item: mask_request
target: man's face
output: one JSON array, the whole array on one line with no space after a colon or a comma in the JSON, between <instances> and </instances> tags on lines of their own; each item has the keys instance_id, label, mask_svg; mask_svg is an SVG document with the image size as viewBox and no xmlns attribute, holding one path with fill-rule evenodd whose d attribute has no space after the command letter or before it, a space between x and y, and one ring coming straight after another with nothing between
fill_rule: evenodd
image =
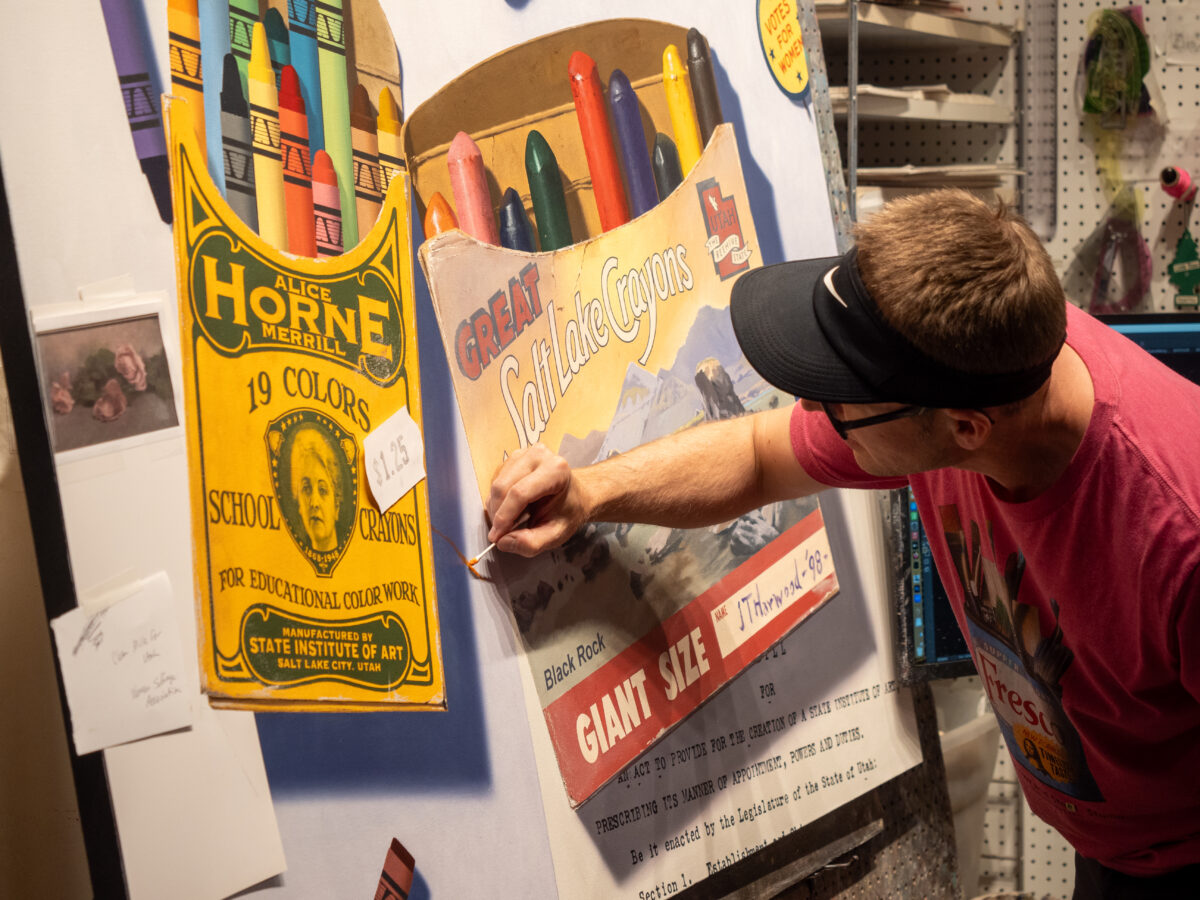
<instances>
[{"instance_id":1,"label":"man's face","mask_svg":"<svg viewBox=\"0 0 1200 900\"><path fill-rule=\"evenodd\" d=\"M303 524L315 550L323 551L333 550L336 546L335 526L338 513L336 498L329 475L324 467L310 454L302 454L297 463L297 499Z\"/></svg>"},{"instance_id":2,"label":"man's face","mask_svg":"<svg viewBox=\"0 0 1200 900\"><path fill-rule=\"evenodd\" d=\"M847 431L845 441L852 452L858 465L869 474L881 477L901 476L953 465L957 457L952 443L947 443L937 430L936 411L927 411L919 415L900 418ZM825 404L831 414L845 423L889 413L904 408L904 403L855 404ZM806 410L824 413L821 403L806 400L801 403Z\"/></svg>"}]
</instances>

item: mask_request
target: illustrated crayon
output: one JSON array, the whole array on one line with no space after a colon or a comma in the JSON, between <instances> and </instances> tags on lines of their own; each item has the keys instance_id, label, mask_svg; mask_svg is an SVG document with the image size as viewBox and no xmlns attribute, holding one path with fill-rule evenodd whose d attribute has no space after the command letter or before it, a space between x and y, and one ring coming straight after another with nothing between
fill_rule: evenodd
<instances>
[{"instance_id":1,"label":"illustrated crayon","mask_svg":"<svg viewBox=\"0 0 1200 900\"><path fill-rule=\"evenodd\" d=\"M642 118L638 99L626 75L619 69L614 69L609 78L609 101L611 106L613 123L621 153L632 215L636 217L654 207L658 200Z\"/></svg>"},{"instance_id":2,"label":"illustrated crayon","mask_svg":"<svg viewBox=\"0 0 1200 900\"><path fill-rule=\"evenodd\" d=\"M252 38L254 25L259 21L260 10L258 0L229 0L228 5L230 44L230 50L236 58L242 84L243 93L248 93L248 68L250 63Z\"/></svg>"},{"instance_id":3,"label":"illustrated crayon","mask_svg":"<svg viewBox=\"0 0 1200 900\"><path fill-rule=\"evenodd\" d=\"M401 140L402 114L390 89L386 86L380 89L377 123L378 153L383 189L385 193L393 178L407 168Z\"/></svg>"},{"instance_id":4,"label":"illustrated crayon","mask_svg":"<svg viewBox=\"0 0 1200 900\"><path fill-rule=\"evenodd\" d=\"M716 126L724 122L708 43L704 35L695 28L690 28L687 34L687 45L688 51L687 64L702 149L706 146Z\"/></svg>"},{"instance_id":5,"label":"illustrated crayon","mask_svg":"<svg viewBox=\"0 0 1200 900\"><path fill-rule=\"evenodd\" d=\"M504 192L498 216L499 222L498 227L501 247L527 252L536 252L529 220L523 202L515 189L510 187Z\"/></svg>"},{"instance_id":6,"label":"illustrated crayon","mask_svg":"<svg viewBox=\"0 0 1200 900\"><path fill-rule=\"evenodd\" d=\"M414 875L415 863L414 857L397 839L393 838L386 856L374 900L406 900L411 890Z\"/></svg>"},{"instance_id":7,"label":"illustrated crayon","mask_svg":"<svg viewBox=\"0 0 1200 900\"><path fill-rule=\"evenodd\" d=\"M493 211L481 152L469 135L460 131L451 142L447 156L447 160L455 207L460 228L481 242L495 245L499 243L498 229Z\"/></svg>"},{"instance_id":8,"label":"illustrated crayon","mask_svg":"<svg viewBox=\"0 0 1200 900\"><path fill-rule=\"evenodd\" d=\"M561 174L556 157L542 134L536 130L531 130L527 136L525 158L526 173L530 191L539 244L544 253L572 245L574 241L566 206Z\"/></svg>"},{"instance_id":9,"label":"illustrated crayon","mask_svg":"<svg viewBox=\"0 0 1200 900\"><path fill-rule=\"evenodd\" d=\"M365 234L374 224L378 218L382 202L383 184L380 172L376 113L372 105L366 88L361 84L356 84L354 91L350 116L353 153L354 188L357 216L360 234Z\"/></svg>"},{"instance_id":10,"label":"illustrated crayon","mask_svg":"<svg viewBox=\"0 0 1200 900\"><path fill-rule=\"evenodd\" d=\"M669 44L663 54L663 74L667 103L681 170L686 176L698 159L702 150L698 125L687 70L675 45Z\"/></svg>"},{"instance_id":11,"label":"illustrated crayon","mask_svg":"<svg viewBox=\"0 0 1200 900\"><path fill-rule=\"evenodd\" d=\"M318 150L312 156L313 174L312 184L314 208L314 228L318 259L340 255L343 250L340 204L341 196L336 173L330 155L324 150Z\"/></svg>"},{"instance_id":12,"label":"illustrated crayon","mask_svg":"<svg viewBox=\"0 0 1200 900\"><path fill-rule=\"evenodd\" d=\"M348 249L357 245L359 237L354 189L353 154L350 124L350 111L342 9L342 0L324 0L317 7L316 28L324 129L324 149L328 152L338 177L343 248Z\"/></svg>"},{"instance_id":13,"label":"illustrated crayon","mask_svg":"<svg viewBox=\"0 0 1200 900\"><path fill-rule=\"evenodd\" d=\"M301 86L301 95L308 113L309 146L312 153L324 148L323 131L323 118L316 32L316 0L288 0L289 26L289 41L291 64L296 70Z\"/></svg>"},{"instance_id":14,"label":"illustrated crayon","mask_svg":"<svg viewBox=\"0 0 1200 900\"><path fill-rule=\"evenodd\" d=\"M666 135L660 132L656 134L655 143L652 155L652 168L660 201L665 200L670 194L683 180L683 175L677 150L673 141Z\"/></svg>"},{"instance_id":15,"label":"illustrated crayon","mask_svg":"<svg viewBox=\"0 0 1200 900\"><path fill-rule=\"evenodd\" d=\"M140 166L147 180L161 219L169 225L172 221L169 167L160 104L163 91L142 0L101 0L101 6L135 151Z\"/></svg>"},{"instance_id":16,"label":"illustrated crayon","mask_svg":"<svg viewBox=\"0 0 1200 900\"><path fill-rule=\"evenodd\" d=\"M209 173L221 194L226 196L220 117L221 113L220 94L222 88L224 55L229 51L228 14L227 0L197 0L201 56L201 70L204 102L205 148Z\"/></svg>"},{"instance_id":17,"label":"illustrated crayon","mask_svg":"<svg viewBox=\"0 0 1200 900\"><path fill-rule=\"evenodd\" d=\"M258 224L251 131L248 105L242 89L241 77L235 56L230 51L223 59L223 88L220 96L221 110L221 130L223 149L223 163L228 203L250 229L257 232Z\"/></svg>"},{"instance_id":18,"label":"illustrated crayon","mask_svg":"<svg viewBox=\"0 0 1200 900\"><path fill-rule=\"evenodd\" d=\"M281 81L281 73L284 66L291 64L290 38L287 27L280 12L272 6L263 15L263 23L266 33L270 60L276 76L276 87L279 88Z\"/></svg>"},{"instance_id":19,"label":"illustrated crayon","mask_svg":"<svg viewBox=\"0 0 1200 900\"><path fill-rule=\"evenodd\" d=\"M172 92L187 99L190 105L196 133L201 147L206 146L203 86L201 67L200 25L198 16L197 0L168 0L167 7L169 39L169 51Z\"/></svg>"},{"instance_id":20,"label":"illustrated crayon","mask_svg":"<svg viewBox=\"0 0 1200 900\"><path fill-rule=\"evenodd\" d=\"M588 166L592 181L593 192L602 230L607 231L629 221L629 211L625 196L615 149L612 140L605 101L596 64L585 52L575 51L567 64L571 88Z\"/></svg>"},{"instance_id":21,"label":"illustrated crayon","mask_svg":"<svg viewBox=\"0 0 1200 900\"><path fill-rule=\"evenodd\" d=\"M313 198L311 157L307 136L307 118L297 73L292 65L285 65L281 72L281 82L278 100L285 206L287 221L287 250L298 255L313 258L317 256Z\"/></svg>"},{"instance_id":22,"label":"illustrated crayon","mask_svg":"<svg viewBox=\"0 0 1200 900\"><path fill-rule=\"evenodd\" d=\"M248 73L248 92L259 227L259 235L273 247L284 250L287 246L287 219L283 185L282 157L277 93L263 23L255 23L252 39L252 55Z\"/></svg>"},{"instance_id":23,"label":"illustrated crayon","mask_svg":"<svg viewBox=\"0 0 1200 900\"><path fill-rule=\"evenodd\" d=\"M437 234L458 228L457 220L454 213L449 204L440 192L435 192L429 199L423 223L424 236L427 240Z\"/></svg>"}]
</instances>

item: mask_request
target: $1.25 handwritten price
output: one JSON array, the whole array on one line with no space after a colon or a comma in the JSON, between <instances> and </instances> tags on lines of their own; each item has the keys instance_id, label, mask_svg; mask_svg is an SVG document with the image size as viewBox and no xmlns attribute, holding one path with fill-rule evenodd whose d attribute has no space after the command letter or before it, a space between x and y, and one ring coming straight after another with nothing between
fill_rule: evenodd
<instances>
[{"instance_id":1,"label":"$1.25 handwritten price","mask_svg":"<svg viewBox=\"0 0 1200 900\"><path fill-rule=\"evenodd\" d=\"M407 407L403 407L364 437L363 444L366 475L371 492L381 511L385 512L414 487L425 476L423 447L420 429L408 413Z\"/></svg>"}]
</instances>

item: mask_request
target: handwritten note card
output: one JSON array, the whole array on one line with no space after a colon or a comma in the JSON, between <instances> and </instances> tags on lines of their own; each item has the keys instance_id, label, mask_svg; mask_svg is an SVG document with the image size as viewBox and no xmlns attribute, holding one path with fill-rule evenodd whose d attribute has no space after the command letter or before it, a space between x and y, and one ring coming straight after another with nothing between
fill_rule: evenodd
<instances>
[{"instance_id":1,"label":"handwritten note card","mask_svg":"<svg viewBox=\"0 0 1200 900\"><path fill-rule=\"evenodd\" d=\"M72 721L74 742L78 755L191 725L192 698L185 686L182 646L173 611L170 582L162 572L143 580L129 595L94 613L78 608L51 621Z\"/></svg>"},{"instance_id":2,"label":"handwritten note card","mask_svg":"<svg viewBox=\"0 0 1200 900\"><path fill-rule=\"evenodd\" d=\"M381 511L386 512L425 476L423 446L420 430L406 408L402 407L365 437L363 443L366 476L373 496Z\"/></svg>"}]
</instances>

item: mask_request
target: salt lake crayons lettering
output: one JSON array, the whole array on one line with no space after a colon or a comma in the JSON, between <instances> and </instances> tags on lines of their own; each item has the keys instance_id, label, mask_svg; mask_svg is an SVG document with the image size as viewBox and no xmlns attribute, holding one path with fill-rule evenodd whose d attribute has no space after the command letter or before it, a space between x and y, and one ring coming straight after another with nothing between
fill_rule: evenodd
<instances>
[{"instance_id":1,"label":"salt lake crayons lettering","mask_svg":"<svg viewBox=\"0 0 1200 900\"><path fill-rule=\"evenodd\" d=\"M504 192L499 212L499 229L500 245L506 248L526 252L536 252L528 216L520 196L515 189L510 187Z\"/></svg>"},{"instance_id":2,"label":"salt lake crayons lettering","mask_svg":"<svg viewBox=\"0 0 1200 900\"><path fill-rule=\"evenodd\" d=\"M683 176L679 156L675 145L669 136L660 132L656 134L652 158L652 167L660 201L665 199L683 181Z\"/></svg>"},{"instance_id":3,"label":"salt lake crayons lettering","mask_svg":"<svg viewBox=\"0 0 1200 900\"><path fill-rule=\"evenodd\" d=\"M285 65L281 72L279 99L279 115L288 243L288 252L311 258L317 256L312 180L311 156L308 140L308 123L298 75L293 65Z\"/></svg>"},{"instance_id":4,"label":"salt lake crayons lettering","mask_svg":"<svg viewBox=\"0 0 1200 900\"><path fill-rule=\"evenodd\" d=\"M229 50L228 0L198 0L197 7L199 24L205 129L205 147L209 172L216 186L223 196L228 196L225 184L221 124L220 119L221 111L220 98L223 82L224 57Z\"/></svg>"},{"instance_id":5,"label":"salt lake crayons lettering","mask_svg":"<svg viewBox=\"0 0 1200 900\"><path fill-rule=\"evenodd\" d=\"M639 102L627 76L619 69L614 69L609 78L609 100L612 111L612 117L623 164L631 212L634 218L654 207L658 200Z\"/></svg>"},{"instance_id":6,"label":"salt lake crayons lettering","mask_svg":"<svg viewBox=\"0 0 1200 900\"><path fill-rule=\"evenodd\" d=\"M494 245L499 243L498 230L491 202L486 173L480 150L472 138L464 132L458 132L450 145L447 157L450 179L459 226L463 231L482 242Z\"/></svg>"},{"instance_id":7,"label":"salt lake crayons lettering","mask_svg":"<svg viewBox=\"0 0 1200 900\"><path fill-rule=\"evenodd\" d=\"M389 88L385 86L380 90L377 123L377 132L380 169L384 194L394 177L406 168L406 164L401 141L402 115L400 108Z\"/></svg>"},{"instance_id":8,"label":"salt lake crayons lettering","mask_svg":"<svg viewBox=\"0 0 1200 900\"><path fill-rule=\"evenodd\" d=\"M687 66L702 147L706 147L715 127L723 122L723 116L716 84L715 74L708 43L704 35L695 28L690 28L687 34L688 59Z\"/></svg>"},{"instance_id":9,"label":"salt lake crayons lettering","mask_svg":"<svg viewBox=\"0 0 1200 900\"><path fill-rule=\"evenodd\" d=\"M454 213L449 204L440 192L434 192L428 202L423 222L424 237L428 239L440 233L458 228L458 224Z\"/></svg>"},{"instance_id":10,"label":"salt lake crayons lettering","mask_svg":"<svg viewBox=\"0 0 1200 900\"><path fill-rule=\"evenodd\" d=\"M248 69L251 56L251 46L254 24L258 22L260 13L258 0L229 0L229 19L230 49L236 58L244 95L248 90Z\"/></svg>"},{"instance_id":11,"label":"salt lake crayons lettering","mask_svg":"<svg viewBox=\"0 0 1200 900\"><path fill-rule=\"evenodd\" d=\"M341 194L335 169L328 153L324 150L318 150L312 155L313 175L313 189L315 232L318 259L340 255L343 250L340 204Z\"/></svg>"},{"instance_id":12,"label":"salt lake crayons lettering","mask_svg":"<svg viewBox=\"0 0 1200 900\"><path fill-rule=\"evenodd\" d=\"M101 0L101 6L136 155L149 185L161 218L166 223L172 223L169 167L159 99L163 94L142 0Z\"/></svg>"},{"instance_id":13,"label":"salt lake crayons lettering","mask_svg":"<svg viewBox=\"0 0 1200 900\"><path fill-rule=\"evenodd\" d=\"M221 108L221 128L223 151L223 165L227 190L227 199L231 207L248 227L257 232L258 223L249 110L243 91L241 77L235 56L231 51L223 59L223 86L220 98Z\"/></svg>"},{"instance_id":14,"label":"salt lake crayons lettering","mask_svg":"<svg viewBox=\"0 0 1200 900\"><path fill-rule=\"evenodd\" d=\"M525 159L526 171L540 247L544 253L572 245L574 241L566 206L561 174L556 157L542 134L536 130L531 130L527 136Z\"/></svg>"},{"instance_id":15,"label":"salt lake crayons lettering","mask_svg":"<svg viewBox=\"0 0 1200 900\"><path fill-rule=\"evenodd\" d=\"M290 38L288 30L278 9L271 7L264 13L262 21L266 32L270 60L276 75L276 88L280 86L281 73L284 66L291 64Z\"/></svg>"},{"instance_id":16,"label":"salt lake crayons lettering","mask_svg":"<svg viewBox=\"0 0 1200 900\"><path fill-rule=\"evenodd\" d=\"M686 175L698 160L702 150L700 137L687 69L676 46L670 43L663 52L663 68L664 86L675 143L682 172Z\"/></svg>"},{"instance_id":17,"label":"salt lake crayons lettering","mask_svg":"<svg viewBox=\"0 0 1200 900\"><path fill-rule=\"evenodd\" d=\"M383 184L380 172L377 129L377 117L366 88L360 83L355 86L350 116L353 157L354 186L357 218L360 235L369 231L378 218L382 202Z\"/></svg>"},{"instance_id":18,"label":"salt lake crayons lettering","mask_svg":"<svg viewBox=\"0 0 1200 900\"><path fill-rule=\"evenodd\" d=\"M168 0L167 7L169 39L169 52L172 92L186 99L190 106L194 125L201 148L206 146L202 71L201 65L200 28L196 0Z\"/></svg>"},{"instance_id":19,"label":"salt lake crayons lettering","mask_svg":"<svg viewBox=\"0 0 1200 900\"><path fill-rule=\"evenodd\" d=\"M286 209L283 188L283 178L277 94L264 25L259 21L254 27L252 35L252 54L248 72L248 94L257 203L260 236L275 249L287 248Z\"/></svg>"},{"instance_id":20,"label":"salt lake crayons lettering","mask_svg":"<svg viewBox=\"0 0 1200 900\"><path fill-rule=\"evenodd\" d=\"M324 147L332 160L339 187L343 247L349 249L358 244L359 235L354 188L353 153L350 126L350 112L344 25L342 0L322 0L316 7L316 30L324 128Z\"/></svg>"},{"instance_id":21,"label":"salt lake crayons lettering","mask_svg":"<svg viewBox=\"0 0 1200 900\"><path fill-rule=\"evenodd\" d=\"M310 151L314 153L324 147L320 81L316 32L316 0L288 0L289 30L289 43L292 63L300 80L302 98L305 104L309 120L308 126Z\"/></svg>"},{"instance_id":22,"label":"salt lake crayons lettering","mask_svg":"<svg viewBox=\"0 0 1200 900\"><path fill-rule=\"evenodd\" d=\"M602 230L607 231L629 221L629 212L622 183L620 170L610 131L606 105L597 67L591 57L581 51L575 51L568 62L568 74L586 157L592 181L593 193Z\"/></svg>"}]
</instances>

